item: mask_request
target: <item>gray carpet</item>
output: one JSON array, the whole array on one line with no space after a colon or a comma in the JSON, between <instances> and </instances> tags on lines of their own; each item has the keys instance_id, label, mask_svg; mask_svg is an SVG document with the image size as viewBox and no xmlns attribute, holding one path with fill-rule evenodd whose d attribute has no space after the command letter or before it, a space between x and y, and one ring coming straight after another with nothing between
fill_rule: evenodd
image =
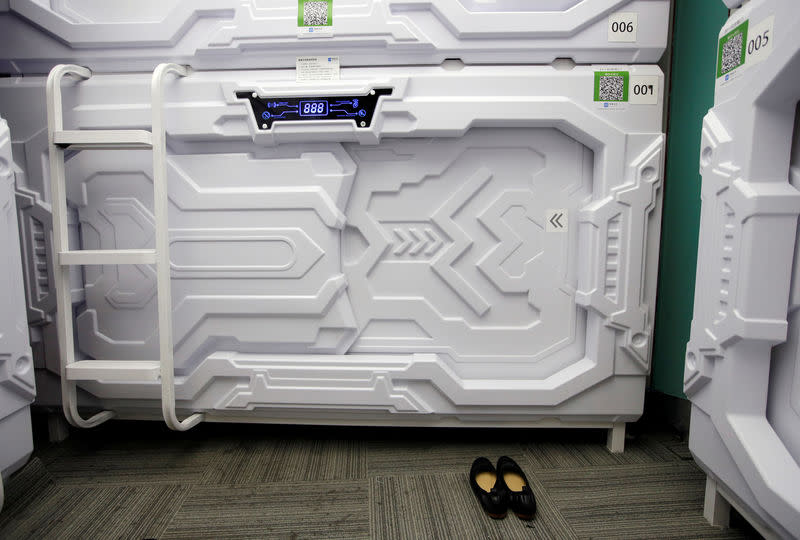
<instances>
[{"instance_id":1,"label":"gray carpet","mask_svg":"<svg viewBox=\"0 0 800 540\"><path fill-rule=\"evenodd\" d=\"M755 538L755 533L740 518L727 530L711 528L701 516L705 476L691 460L685 441L661 428L637 426L624 454L610 454L605 448L605 432L594 430L487 430L352 428L203 424L186 433L171 433L159 423L113 422L90 431L74 431L67 441L38 448L29 464L11 478L6 487L6 507L0 515L0 538L132 538L309 538L332 539L383 538L433 539L596 538ZM504 454L514 457L526 471L539 504L535 521L524 523L512 515L500 522L486 518L468 487L467 476L472 459L483 454L493 460Z\"/></svg>"}]
</instances>

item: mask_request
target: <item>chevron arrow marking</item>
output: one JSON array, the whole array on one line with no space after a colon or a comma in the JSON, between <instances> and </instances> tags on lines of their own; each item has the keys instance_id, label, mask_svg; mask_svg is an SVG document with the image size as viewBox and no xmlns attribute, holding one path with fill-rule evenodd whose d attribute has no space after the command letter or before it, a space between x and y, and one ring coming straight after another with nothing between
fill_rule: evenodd
<instances>
[{"instance_id":1,"label":"chevron arrow marking","mask_svg":"<svg viewBox=\"0 0 800 540\"><path fill-rule=\"evenodd\" d=\"M394 231L395 235L402 241L395 249L393 253L396 255L400 255L404 253L412 243L412 239L408 236L406 232L400 228L395 228Z\"/></svg>"},{"instance_id":2,"label":"chevron arrow marking","mask_svg":"<svg viewBox=\"0 0 800 540\"><path fill-rule=\"evenodd\" d=\"M424 254L429 256L435 254L441 246L443 242L439 236L430 228L426 228L425 232L430 240L431 242L430 246L425 250Z\"/></svg>"},{"instance_id":3,"label":"chevron arrow marking","mask_svg":"<svg viewBox=\"0 0 800 540\"><path fill-rule=\"evenodd\" d=\"M418 229L414 228L410 228L409 230L411 234L415 239L416 243L409 252L410 255L414 256L420 253L427 243L427 238L419 233Z\"/></svg>"}]
</instances>

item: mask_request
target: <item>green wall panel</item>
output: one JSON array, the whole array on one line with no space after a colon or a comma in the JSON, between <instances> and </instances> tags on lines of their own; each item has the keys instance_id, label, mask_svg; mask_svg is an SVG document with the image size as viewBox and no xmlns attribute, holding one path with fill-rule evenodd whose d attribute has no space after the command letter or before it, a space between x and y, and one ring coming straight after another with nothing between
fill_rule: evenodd
<instances>
[{"instance_id":1,"label":"green wall panel","mask_svg":"<svg viewBox=\"0 0 800 540\"><path fill-rule=\"evenodd\" d=\"M699 222L700 192L699 156L702 119L713 104L717 41L718 33L728 16L728 11L721 0L677 0L674 9L670 97L667 130L667 147L661 243L652 372L652 385L654 389L675 396L683 397L683 378L685 347L688 340L692 315Z\"/></svg>"}]
</instances>

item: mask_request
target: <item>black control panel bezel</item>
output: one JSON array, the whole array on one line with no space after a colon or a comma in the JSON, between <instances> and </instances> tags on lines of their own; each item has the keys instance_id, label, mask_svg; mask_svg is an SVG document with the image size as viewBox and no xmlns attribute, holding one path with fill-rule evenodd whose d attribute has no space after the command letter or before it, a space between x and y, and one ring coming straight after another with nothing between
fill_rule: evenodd
<instances>
[{"instance_id":1,"label":"black control panel bezel","mask_svg":"<svg viewBox=\"0 0 800 540\"><path fill-rule=\"evenodd\" d=\"M392 88L374 88L364 95L327 96L315 95L296 97L261 97L254 91L236 91L236 98L249 100L259 130L270 130L275 122L282 121L340 120L345 119L353 120L357 128L370 128L380 96L392 95ZM316 113L324 108L326 114ZM309 114L310 111L318 114Z\"/></svg>"}]
</instances>

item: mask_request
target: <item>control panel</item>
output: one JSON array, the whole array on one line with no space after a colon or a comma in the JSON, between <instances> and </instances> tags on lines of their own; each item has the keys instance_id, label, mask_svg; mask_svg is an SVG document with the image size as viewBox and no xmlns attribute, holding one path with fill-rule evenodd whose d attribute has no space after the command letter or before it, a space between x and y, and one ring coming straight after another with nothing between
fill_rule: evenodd
<instances>
[{"instance_id":1,"label":"control panel","mask_svg":"<svg viewBox=\"0 0 800 540\"><path fill-rule=\"evenodd\" d=\"M378 88L369 91L366 95L352 96L265 97L259 96L256 92L248 91L238 91L236 95L238 99L249 99L258 128L264 130L269 130L274 122L279 121L328 120L352 119L355 123L356 127L365 128L370 126L380 96L392 94L392 88Z\"/></svg>"}]
</instances>

